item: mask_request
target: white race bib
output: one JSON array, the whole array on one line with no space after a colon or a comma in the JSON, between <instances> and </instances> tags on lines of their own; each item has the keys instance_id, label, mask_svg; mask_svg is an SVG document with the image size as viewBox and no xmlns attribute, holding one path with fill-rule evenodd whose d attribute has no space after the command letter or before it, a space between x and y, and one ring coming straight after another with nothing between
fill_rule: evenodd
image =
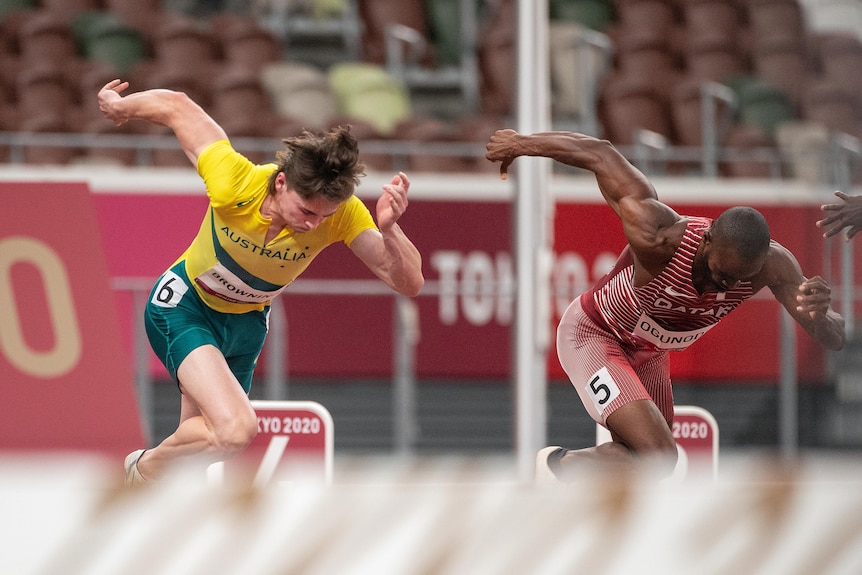
<instances>
[{"instance_id":1,"label":"white race bib","mask_svg":"<svg viewBox=\"0 0 862 575\"><path fill-rule=\"evenodd\" d=\"M167 271L159 281L151 299L151 304L161 307L172 308L177 306L185 293L188 291L189 287L178 275L171 271Z\"/></svg>"},{"instance_id":2,"label":"white race bib","mask_svg":"<svg viewBox=\"0 0 862 575\"><path fill-rule=\"evenodd\" d=\"M646 341L652 344L659 349L666 350L683 350L699 339L716 324L713 324L700 329L688 331L672 331L664 329L653 319L644 313L638 320L637 325L633 333L637 337Z\"/></svg>"},{"instance_id":3,"label":"white race bib","mask_svg":"<svg viewBox=\"0 0 862 575\"><path fill-rule=\"evenodd\" d=\"M237 303L252 303L257 304L270 302L288 286L284 286L274 291L263 291L251 287L221 264L218 264L196 277L195 281L207 292L226 301Z\"/></svg>"}]
</instances>

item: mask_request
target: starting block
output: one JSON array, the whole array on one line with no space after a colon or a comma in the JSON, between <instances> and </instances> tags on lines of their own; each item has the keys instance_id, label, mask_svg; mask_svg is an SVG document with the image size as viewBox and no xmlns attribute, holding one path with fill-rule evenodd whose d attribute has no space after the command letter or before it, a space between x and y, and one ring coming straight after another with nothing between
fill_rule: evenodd
<instances>
[{"instance_id":1,"label":"starting block","mask_svg":"<svg viewBox=\"0 0 862 575\"><path fill-rule=\"evenodd\" d=\"M250 401L258 416L258 434L243 453L226 463L217 463L210 466L207 471L208 482L217 484L237 479L261 488L272 482L309 482L330 484L332 480L334 441L334 427L332 417L326 408L319 403L308 401L276 401L255 400Z\"/></svg>"},{"instance_id":2,"label":"starting block","mask_svg":"<svg viewBox=\"0 0 862 575\"><path fill-rule=\"evenodd\" d=\"M694 406L679 405L675 407L672 431L676 443L679 456L676 466L670 479L681 480L687 476L689 471L696 468L700 471L707 471L714 480L718 476L719 432L717 421L705 408ZM609 430L602 426L597 424L596 445L611 441L611 435Z\"/></svg>"}]
</instances>

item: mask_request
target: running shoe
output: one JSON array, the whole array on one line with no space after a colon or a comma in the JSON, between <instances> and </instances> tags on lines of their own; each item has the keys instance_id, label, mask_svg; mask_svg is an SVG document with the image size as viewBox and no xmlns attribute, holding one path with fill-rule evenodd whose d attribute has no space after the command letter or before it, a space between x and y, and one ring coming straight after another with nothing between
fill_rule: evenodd
<instances>
[{"instance_id":1,"label":"running shoe","mask_svg":"<svg viewBox=\"0 0 862 575\"><path fill-rule=\"evenodd\" d=\"M145 451L144 449L139 449L131 453L126 457L124 462L125 476L125 484L128 486L134 486L143 485L147 483L146 479L138 472L137 463Z\"/></svg>"},{"instance_id":2,"label":"running shoe","mask_svg":"<svg viewBox=\"0 0 862 575\"><path fill-rule=\"evenodd\" d=\"M559 467L556 464L566 451L564 448L557 446L548 446L538 451L536 458L535 473L535 484L540 486L545 485L553 485L562 483L555 473L554 469Z\"/></svg>"}]
</instances>

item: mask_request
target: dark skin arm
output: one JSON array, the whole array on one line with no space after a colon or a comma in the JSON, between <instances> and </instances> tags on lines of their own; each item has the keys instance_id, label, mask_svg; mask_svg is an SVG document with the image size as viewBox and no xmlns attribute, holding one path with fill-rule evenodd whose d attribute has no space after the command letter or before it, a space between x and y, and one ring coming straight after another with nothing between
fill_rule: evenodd
<instances>
[{"instance_id":1,"label":"dark skin arm","mask_svg":"<svg viewBox=\"0 0 862 575\"><path fill-rule=\"evenodd\" d=\"M519 156L549 157L561 163L594 172L603 197L620 218L635 261L635 285L643 285L657 275L672 256L685 229L686 220L658 200L654 189L643 174L627 161L609 142L580 134L565 132L550 132L523 136L513 130L498 130L486 145L488 160L501 162L501 174L504 178L509 166ZM828 349L839 350L845 344L844 319L830 308L831 290L821 277L805 278L795 257L777 242L773 242L768 259L760 273L751 280L756 291L767 285L778 300L811 337Z\"/></svg>"},{"instance_id":2,"label":"dark skin arm","mask_svg":"<svg viewBox=\"0 0 862 575\"><path fill-rule=\"evenodd\" d=\"M488 161L501 161L501 177L506 179L509 165L519 156L532 156L547 157L564 164L593 172L603 197L621 220L624 232L635 260L635 283L642 286L659 273L672 256L680 241L687 221L665 204L659 201L652 185L643 174L628 161L610 142L582 134L566 132L551 132L523 135L513 130L497 130L486 146Z\"/></svg>"},{"instance_id":3,"label":"dark skin arm","mask_svg":"<svg viewBox=\"0 0 862 575\"><path fill-rule=\"evenodd\" d=\"M831 289L827 282L820 276L805 278L798 262L792 253L773 240L766 263L757 277L752 280L753 288L757 290L764 286L769 287L776 299L808 334L825 348L836 351L841 350L845 344L844 318L831 308Z\"/></svg>"}]
</instances>

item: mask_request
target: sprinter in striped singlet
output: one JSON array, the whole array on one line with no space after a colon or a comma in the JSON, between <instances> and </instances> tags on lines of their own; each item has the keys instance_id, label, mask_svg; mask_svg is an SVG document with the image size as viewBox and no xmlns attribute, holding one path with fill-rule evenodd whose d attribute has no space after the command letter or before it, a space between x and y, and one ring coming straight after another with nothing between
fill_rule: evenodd
<instances>
[{"instance_id":1,"label":"sprinter in striped singlet","mask_svg":"<svg viewBox=\"0 0 862 575\"><path fill-rule=\"evenodd\" d=\"M593 172L602 196L619 217L628 243L613 269L594 286L574 300L562 316L557 333L558 358L592 418L611 432L612 442L574 451L551 445L539 451L536 463L537 483L568 482L598 464L620 471L632 469L640 462L647 462L663 476L671 473L678 457L672 432L673 404L668 352L683 349L702 338L710 328L765 286L811 337L830 350L841 350L845 342L844 319L831 308L830 286L819 276L806 279L795 256L772 238L763 215L749 207L731 207L715 219L682 215L658 200L652 184L607 141L576 133L556 132L523 135L511 130L498 130L487 143L487 160L501 162L501 176L505 179L509 165L519 156L547 157L564 164Z\"/></svg>"}]
</instances>

